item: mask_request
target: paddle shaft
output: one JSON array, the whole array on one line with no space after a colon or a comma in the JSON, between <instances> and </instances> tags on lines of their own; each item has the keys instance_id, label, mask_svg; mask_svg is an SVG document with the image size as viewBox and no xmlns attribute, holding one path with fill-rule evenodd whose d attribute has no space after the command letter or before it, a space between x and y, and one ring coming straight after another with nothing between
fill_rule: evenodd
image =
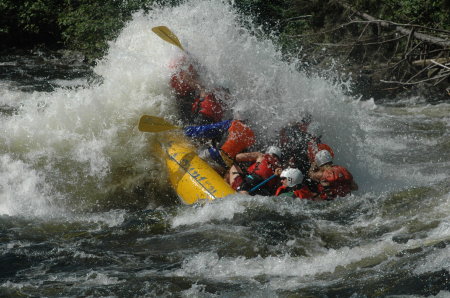
<instances>
[{"instance_id":1,"label":"paddle shaft","mask_svg":"<svg viewBox=\"0 0 450 298\"><path fill-rule=\"evenodd\" d=\"M251 193L257 190L264 185L274 178L278 176L274 174L274 175L271 176L260 183L251 189L250 188L249 193Z\"/></svg>"}]
</instances>

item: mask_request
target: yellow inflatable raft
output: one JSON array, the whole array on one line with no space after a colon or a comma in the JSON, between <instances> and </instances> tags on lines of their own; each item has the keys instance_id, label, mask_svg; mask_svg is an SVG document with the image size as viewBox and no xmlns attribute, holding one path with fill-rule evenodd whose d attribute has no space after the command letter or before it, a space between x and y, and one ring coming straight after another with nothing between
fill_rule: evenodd
<instances>
[{"instance_id":1,"label":"yellow inflatable raft","mask_svg":"<svg viewBox=\"0 0 450 298\"><path fill-rule=\"evenodd\" d=\"M212 200L236 193L224 179L206 162L197 155L195 147L182 135L177 133L170 133L164 143L160 143L166 165L169 179L172 186L183 203L188 204L193 204L201 200Z\"/></svg>"}]
</instances>

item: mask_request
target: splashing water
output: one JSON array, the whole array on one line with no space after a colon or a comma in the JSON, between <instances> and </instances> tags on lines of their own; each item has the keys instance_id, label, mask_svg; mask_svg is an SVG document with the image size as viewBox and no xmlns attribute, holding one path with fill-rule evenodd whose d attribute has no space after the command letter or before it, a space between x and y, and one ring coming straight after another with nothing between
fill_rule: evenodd
<instances>
[{"instance_id":1,"label":"splashing water","mask_svg":"<svg viewBox=\"0 0 450 298\"><path fill-rule=\"evenodd\" d=\"M430 105L408 98L407 108L401 103L379 106L373 101L361 101L346 94L348 83L298 71L299 60L285 61L275 43L253 28L243 27L243 18L228 2L192 0L175 7L156 7L147 14L136 13L93 70L102 82L77 81L76 87L64 86L48 92L27 92L15 90L5 83L0 85L0 106L14 107L14 112L0 113L0 210L1 264L16 264L0 275L0 294L18 291L27 295L58 296L47 285L59 280L62 295L167 295L172 292L187 296L269 296L297 294L316 296L350 296L356 293L369 296L447 294L450 262L446 248L449 242L450 185L448 168L450 164L449 104ZM179 38L181 43L203 66L201 76L207 85L228 87L232 95L231 108L241 106L252 110L251 126L255 128L261 146L274 142L281 127L309 112L322 129L323 139L336 153L335 162L349 168L361 189L346 198L322 203L266 197L237 195L199 207L181 206L173 203L175 197L165 178L164 167L151 146L160 136L138 132L137 121L142 114L156 115L177 123L175 99L168 84L171 73L168 64L182 52L152 33L150 28L166 24Z\"/></svg>"}]
</instances>

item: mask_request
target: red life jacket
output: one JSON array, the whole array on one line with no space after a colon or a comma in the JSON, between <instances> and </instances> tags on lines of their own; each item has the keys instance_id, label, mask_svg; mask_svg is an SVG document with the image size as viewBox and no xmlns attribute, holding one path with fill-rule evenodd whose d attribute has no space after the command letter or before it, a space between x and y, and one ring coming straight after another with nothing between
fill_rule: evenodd
<instances>
[{"instance_id":1,"label":"red life jacket","mask_svg":"<svg viewBox=\"0 0 450 298\"><path fill-rule=\"evenodd\" d=\"M278 196L284 192L287 187L288 186L283 185L279 187L278 188L276 191L275 196Z\"/></svg>"},{"instance_id":2,"label":"red life jacket","mask_svg":"<svg viewBox=\"0 0 450 298\"><path fill-rule=\"evenodd\" d=\"M180 70L172 75L170 81L170 85L174 90L177 95L182 96L186 96L194 93L196 89L183 79L186 76L190 76L191 74L194 70L192 65L190 65L187 70L180 69Z\"/></svg>"},{"instance_id":3,"label":"red life jacket","mask_svg":"<svg viewBox=\"0 0 450 298\"><path fill-rule=\"evenodd\" d=\"M351 192L351 183L353 178L349 171L343 167L337 165L333 165L325 170L320 181L329 183L329 186L324 186L319 182L318 188L321 198L325 199L330 198L335 198L339 196L343 197L347 195Z\"/></svg>"},{"instance_id":4,"label":"red life jacket","mask_svg":"<svg viewBox=\"0 0 450 298\"><path fill-rule=\"evenodd\" d=\"M193 77L196 73L193 64L189 62L189 60L186 56L182 56L177 58L170 63L169 66L170 69L175 70L170 79L170 85L174 90L177 95L182 96L186 96L195 93L195 88L188 83L185 79L187 77Z\"/></svg>"},{"instance_id":5,"label":"red life jacket","mask_svg":"<svg viewBox=\"0 0 450 298\"><path fill-rule=\"evenodd\" d=\"M215 122L218 122L222 120L223 113L223 109L222 105L219 100L218 101L212 92L203 97L199 97L195 98L192 107L192 113L198 113L211 120Z\"/></svg>"},{"instance_id":6,"label":"red life jacket","mask_svg":"<svg viewBox=\"0 0 450 298\"><path fill-rule=\"evenodd\" d=\"M255 174L259 176L264 179L266 179L273 175L275 169L281 167L277 158L272 155L268 154L264 154L264 156L261 162L257 162L248 167L247 172L250 174Z\"/></svg>"},{"instance_id":7,"label":"red life jacket","mask_svg":"<svg viewBox=\"0 0 450 298\"><path fill-rule=\"evenodd\" d=\"M295 197L302 199L312 199L316 194L310 191L308 187L306 185L299 189L297 189L292 192ZM283 185L279 187L278 186L277 192L276 190L275 196L278 196L285 192L285 191L288 187Z\"/></svg>"},{"instance_id":8,"label":"red life jacket","mask_svg":"<svg viewBox=\"0 0 450 298\"><path fill-rule=\"evenodd\" d=\"M228 135L224 143L220 149L225 152L230 158L234 159L238 153L243 151L251 146L255 143L255 136L253 130L241 121L237 120L233 120L228 130Z\"/></svg>"},{"instance_id":9,"label":"red life jacket","mask_svg":"<svg viewBox=\"0 0 450 298\"><path fill-rule=\"evenodd\" d=\"M316 194L310 191L310 190L306 185L299 189L294 191L294 195L299 198L302 199L312 199Z\"/></svg>"}]
</instances>

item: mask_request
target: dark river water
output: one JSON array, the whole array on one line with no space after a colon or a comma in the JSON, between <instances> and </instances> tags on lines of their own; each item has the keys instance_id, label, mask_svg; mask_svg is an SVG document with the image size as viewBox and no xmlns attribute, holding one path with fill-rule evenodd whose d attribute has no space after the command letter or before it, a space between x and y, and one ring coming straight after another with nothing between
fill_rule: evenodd
<instances>
[{"instance_id":1,"label":"dark river water","mask_svg":"<svg viewBox=\"0 0 450 298\"><path fill-rule=\"evenodd\" d=\"M111 41L108 54L93 67L82 64L80 57L48 52L12 53L0 57L0 297L11 297L375 297L450 297L450 105L447 101L430 104L419 96L378 104L372 100L362 101L347 95L352 84L331 79L332 71L325 76L306 74L295 70L300 61L286 63L272 41L255 38L251 29L242 27L240 16L224 2L192 0L176 8L158 8L147 14L136 14L115 41ZM267 142L276 137L279 128L308 110L321 129L324 141L332 146L336 154L335 161L351 171L361 189L351 195L333 201L315 202L288 198L236 195L201 205L189 206L181 204L168 184L164 166L152 146L165 135L142 133L136 127L141 114L155 115L176 122L175 100L168 85L170 70L167 66L181 51L154 35L150 28L165 24L176 33L184 47L204 65L203 80L209 84L226 86L233 96L232 107L245 106L254 112L252 121L259 139Z\"/></svg>"}]
</instances>

